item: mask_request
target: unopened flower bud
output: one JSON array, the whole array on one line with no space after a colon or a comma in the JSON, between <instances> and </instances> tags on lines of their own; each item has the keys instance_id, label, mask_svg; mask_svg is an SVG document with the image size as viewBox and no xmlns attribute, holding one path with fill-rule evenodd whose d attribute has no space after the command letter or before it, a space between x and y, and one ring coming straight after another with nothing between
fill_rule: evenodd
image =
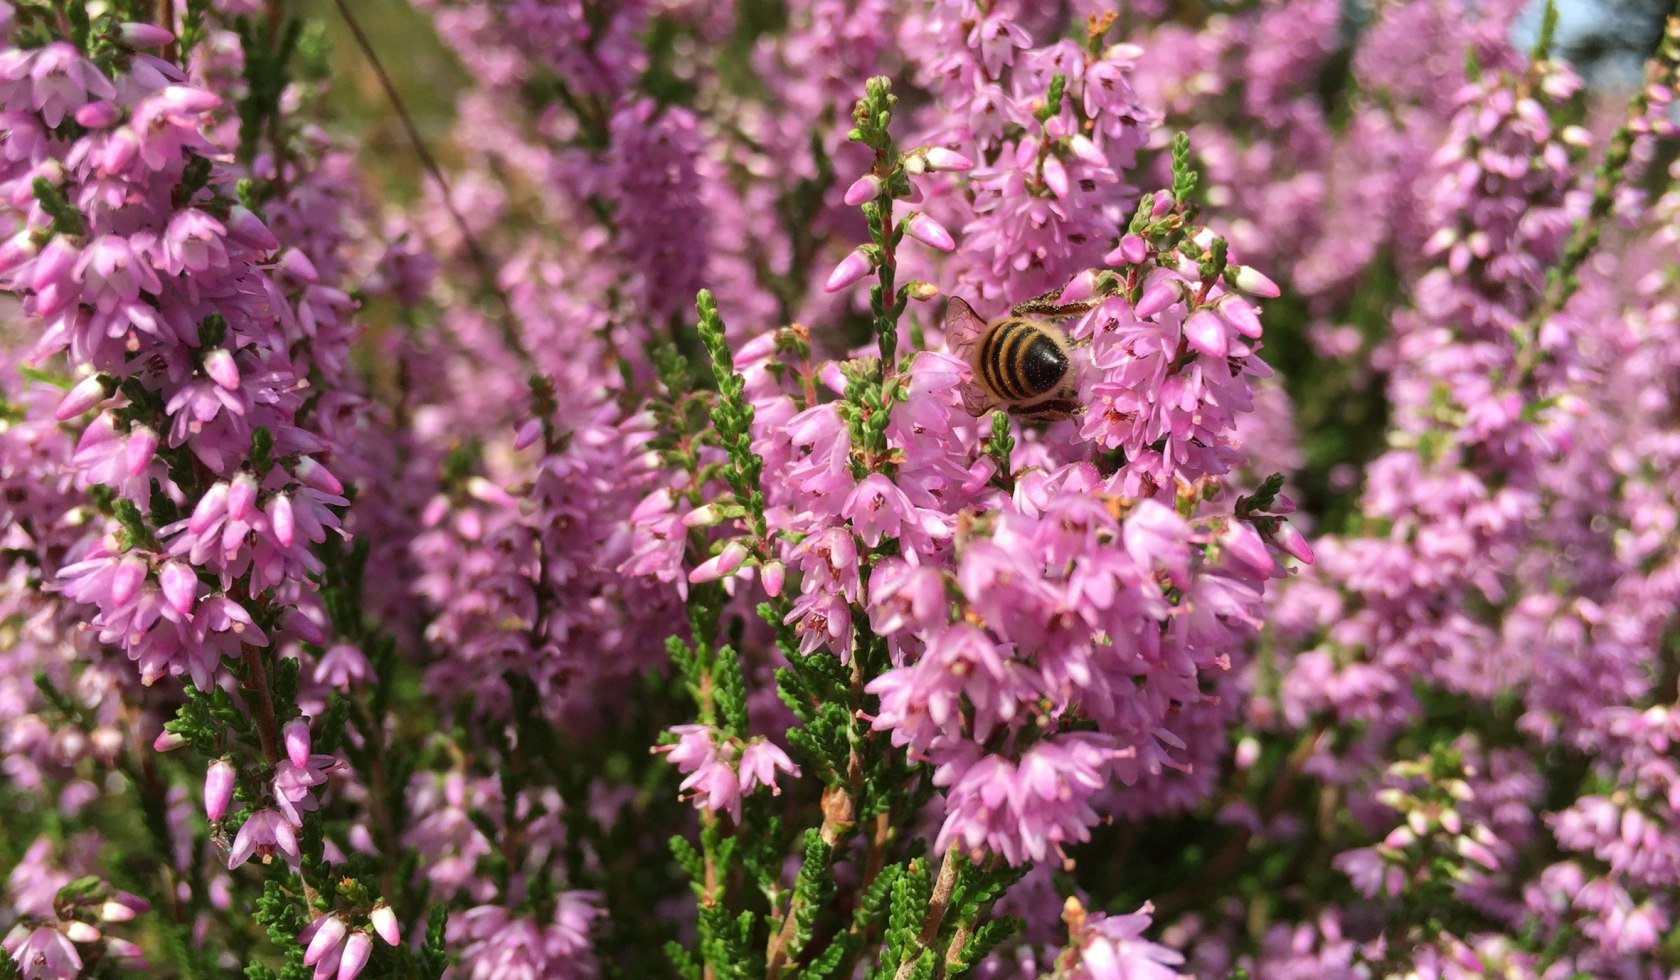
<instances>
[{"instance_id":1,"label":"unopened flower bud","mask_svg":"<svg viewBox=\"0 0 1680 980\"><path fill-rule=\"evenodd\" d=\"M306 966L312 966L323 958L343 940L348 930L347 924L335 914L327 917L316 930L305 951L303 961Z\"/></svg>"},{"instance_id":2,"label":"unopened flower bud","mask_svg":"<svg viewBox=\"0 0 1680 980\"><path fill-rule=\"evenodd\" d=\"M54 411L54 418L58 421L65 421L82 414L102 402L107 396L101 375L95 374L89 376L78 383L64 396Z\"/></svg>"},{"instance_id":3,"label":"unopened flower bud","mask_svg":"<svg viewBox=\"0 0 1680 980\"><path fill-rule=\"evenodd\" d=\"M836 292L857 282L869 274L873 268L873 263L867 252L860 248L849 253L835 268L825 283L825 292Z\"/></svg>"},{"instance_id":4,"label":"unopened flower bud","mask_svg":"<svg viewBox=\"0 0 1680 980\"><path fill-rule=\"evenodd\" d=\"M312 750L312 740L308 721L302 718L294 718L286 723L283 729L283 739L289 759L292 764L301 768L307 765Z\"/></svg>"},{"instance_id":5,"label":"unopened flower bud","mask_svg":"<svg viewBox=\"0 0 1680 980\"><path fill-rule=\"evenodd\" d=\"M90 943L98 941L102 936L101 930L89 923L78 921L73 921L64 926L64 935L73 942L82 943Z\"/></svg>"},{"instance_id":6,"label":"unopened flower bud","mask_svg":"<svg viewBox=\"0 0 1680 980\"><path fill-rule=\"evenodd\" d=\"M289 496L283 493L274 495L266 509L275 539L282 547L289 547L295 542L295 519Z\"/></svg>"},{"instance_id":7,"label":"unopened flower bud","mask_svg":"<svg viewBox=\"0 0 1680 980\"><path fill-rule=\"evenodd\" d=\"M170 31L152 24L139 22L125 22L118 27L118 34L125 45L138 48L161 48L173 41L175 36Z\"/></svg>"},{"instance_id":8,"label":"unopened flower bud","mask_svg":"<svg viewBox=\"0 0 1680 980\"><path fill-rule=\"evenodd\" d=\"M203 359L204 372L219 386L230 391L238 389L240 382L240 373L231 352L224 348L218 347L206 353Z\"/></svg>"},{"instance_id":9,"label":"unopened flower bud","mask_svg":"<svg viewBox=\"0 0 1680 980\"><path fill-rule=\"evenodd\" d=\"M400 941L400 936L398 922L393 910L388 905L379 904L369 914L370 922L376 933L390 946L397 946Z\"/></svg>"},{"instance_id":10,"label":"unopened flower bud","mask_svg":"<svg viewBox=\"0 0 1680 980\"><path fill-rule=\"evenodd\" d=\"M1225 325L1217 314L1207 309L1202 309L1190 315L1185 322L1184 329L1185 337L1191 348L1200 353L1213 358L1222 359L1227 355L1229 349Z\"/></svg>"},{"instance_id":11,"label":"unopened flower bud","mask_svg":"<svg viewBox=\"0 0 1680 980\"><path fill-rule=\"evenodd\" d=\"M681 518L682 525L689 528L710 527L721 523L723 516L720 509L714 504L707 504L690 511Z\"/></svg>"},{"instance_id":12,"label":"unopened flower bud","mask_svg":"<svg viewBox=\"0 0 1680 980\"><path fill-rule=\"evenodd\" d=\"M766 594L772 598L780 597L783 589L785 578L785 567L780 561L769 561L762 567L762 581Z\"/></svg>"},{"instance_id":13,"label":"unopened flower bud","mask_svg":"<svg viewBox=\"0 0 1680 980\"><path fill-rule=\"evenodd\" d=\"M858 206L866 202L874 200L879 196L882 184L879 178L872 174L865 174L852 183L845 193L843 200L847 206Z\"/></svg>"},{"instance_id":14,"label":"unopened flower bud","mask_svg":"<svg viewBox=\"0 0 1680 980\"><path fill-rule=\"evenodd\" d=\"M907 295L912 299L919 301L931 300L939 295L939 290L937 286L928 282L919 280L911 282L907 289Z\"/></svg>"},{"instance_id":15,"label":"unopened flower bud","mask_svg":"<svg viewBox=\"0 0 1680 980\"><path fill-rule=\"evenodd\" d=\"M1042 167L1042 173L1045 184L1056 198L1061 199L1066 197L1070 189L1069 178L1064 165L1058 157L1052 155L1045 158Z\"/></svg>"},{"instance_id":16,"label":"unopened flower bud","mask_svg":"<svg viewBox=\"0 0 1680 980\"><path fill-rule=\"evenodd\" d=\"M1276 283L1252 266L1240 266L1236 271L1236 288L1264 299L1275 299L1282 294Z\"/></svg>"},{"instance_id":17,"label":"unopened flower bud","mask_svg":"<svg viewBox=\"0 0 1680 980\"><path fill-rule=\"evenodd\" d=\"M1171 307L1180 297L1180 287L1176 280L1161 279L1146 287L1134 308L1134 313L1140 318L1149 318Z\"/></svg>"},{"instance_id":18,"label":"unopened flower bud","mask_svg":"<svg viewBox=\"0 0 1680 980\"><path fill-rule=\"evenodd\" d=\"M206 818L212 822L220 821L225 814L232 798L236 774L234 767L226 760L219 759L212 762L207 771L204 788Z\"/></svg>"},{"instance_id":19,"label":"unopened flower bud","mask_svg":"<svg viewBox=\"0 0 1680 980\"><path fill-rule=\"evenodd\" d=\"M366 932L356 931L347 938L337 974L337 980L353 980L359 974L370 958L372 946L372 941Z\"/></svg>"},{"instance_id":20,"label":"unopened flower bud","mask_svg":"<svg viewBox=\"0 0 1680 980\"><path fill-rule=\"evenodd\" d=\"M1286 553L1305 564L1312 564L1314 560L1314 553L1298 529L1287 521L1283 521L1273 533L1273 541Z\"/></svg>"},{"instance_id":21,"label":"unopened flower bud","mask_svg":"<svg viewBox=\"0 0 1680 980\"><path fill-rule=\"evenodd\" d=\"M949 252L955 248L955 243L948 231L936 221L923 212L915 212L908 220L906 229L911 237L937 250Z\"/></svg>"},{"instance_id":22,"label":"unopened flower bud","mask_svg":"<svg viewBox=\"0 0 1680 980\"><path fill-rule=\"evenodd\" d=\"M742 564L748 555L747 549L738 541L730 541L720 553L694 569L689 576L690 583L698 583L723 579L733 574Z\"/></svg>"},{"instance_id":23,"label":"unopened flower bud","mask_svg":"<svg viewBox=\"0 0 1680 980\"><path fill-rule=\"evenodd\" d=\"M170 752L187 744L187 740L181 735L165 730L154 739L153 746L155 752Z\"/></svg>"},{"instance_id":24,"label":"unopened flower bud","mask_svg":"<svg viewBox=\"0 0 1680 980\"><path fill-rule=\"evenodd\" d=\"M923 154L926 160L927 168L934 171L948 171L963 172L971 170L974 165L970 159L959 153L944 147L930 147Z\"/></svg>"},{"instance_id":25,"label":"unopened flower bud","mask_svg":"<svg viewBox=\"0 0 1680 980\"><path fill-rule=\"evenodd\" d=\"M147 469L155 455L158 444L158 436L154 430L144 425L135 424L131 429L124 456L125 470L129 476L138 476Z\"/></svg>"}]
</instances>

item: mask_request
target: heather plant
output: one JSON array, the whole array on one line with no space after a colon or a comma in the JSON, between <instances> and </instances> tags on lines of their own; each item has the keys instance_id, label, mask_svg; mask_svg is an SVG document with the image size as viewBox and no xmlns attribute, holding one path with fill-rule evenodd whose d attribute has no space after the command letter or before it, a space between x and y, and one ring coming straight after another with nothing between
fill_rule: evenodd
<instances>
[{"instance_id":1,"label":"heather plant","mask_svg":"<svg viewBox=\"0 0 1680 980\"><path fill-rule=\"evenodd\" d=\"M1665 976L1680 970L1680 386L1679 20L1671 20L1626 88L1564 59L1557 8L1447 0L1202 5L852 0L423 0L371 30L371 4L0 0L0 947L0 976L499 977L955 978ZM1026 337L1055 337L1065 411L1027 396ZM396 67L415 44L458 62L460 83L414 86ZM353 77L377 94L373 118L346 111Z\"/></svg>"}]
</instances>

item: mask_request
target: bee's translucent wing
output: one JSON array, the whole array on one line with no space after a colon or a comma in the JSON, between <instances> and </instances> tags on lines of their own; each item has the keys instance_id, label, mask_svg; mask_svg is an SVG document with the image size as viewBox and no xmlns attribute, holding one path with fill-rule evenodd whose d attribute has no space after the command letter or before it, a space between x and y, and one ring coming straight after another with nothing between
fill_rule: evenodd
<instances>
[{"instance_id":1,"label":"bee's translucent wing","mask_svg":"<svg viewBox=\"0 0 1680 980\"><path fill-rule=\"evenodd\" d=\"M965 360L971 360L973 349L986 327L986 321L979 317L967 302L953 296L948 302L942 324L948 348L952 354Z\"/></svg>"},{"instance_id":2,"label":"bee's translucent wing","mask_svg":"<svg viewBox=\"0 0 1680 980\"><path fill-rule=\"evenodd\" d=\"M959 390L965 408L971 416L978 418L995 408L1000 402L988 395L976 384L972 381L966 381L960 385Z\"/></svg>"}]
</instances>

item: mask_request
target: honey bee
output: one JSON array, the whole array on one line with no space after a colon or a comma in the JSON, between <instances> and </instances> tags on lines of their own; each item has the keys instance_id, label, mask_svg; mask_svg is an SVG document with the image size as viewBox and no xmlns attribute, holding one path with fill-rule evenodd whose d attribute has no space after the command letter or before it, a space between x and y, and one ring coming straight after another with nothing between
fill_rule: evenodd
<instances>
[{"instance_id":1,"label":"honey bee","mask_svg":"<svg viewBox=\"0 0 1680 980\"><path fill-rule=\"evenodd\" d=\"M1001 406L1011 414L1028 420L1051 421L1069 418L1079 410L1070 341L1057 323L1090 311L1100 299L1070 303L1057 303L1058 291L1016 305L1009 314L988 323L980 318L966 301L955 297L949 300L942 324L951 352L969 362L974 380L961 389L966 409L976 417Z\"/></svg>"}]
</instances>

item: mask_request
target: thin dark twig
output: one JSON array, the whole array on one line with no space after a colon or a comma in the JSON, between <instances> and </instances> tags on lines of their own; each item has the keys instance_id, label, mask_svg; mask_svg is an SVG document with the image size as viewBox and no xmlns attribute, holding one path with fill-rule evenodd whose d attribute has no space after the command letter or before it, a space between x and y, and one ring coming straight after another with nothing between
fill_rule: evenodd
<instances>
[{"instance_id":1,"label":"thin dark twig","mask_svg":"<svg viewBox=\"0 0 1680 980\"><path fill-rule=\"evenodd\" d=\"M482 281L484 289L496 298L504 314L498 319L504 341L512 352L527 362L531 359L520 338L514 323L511 304L499 285L494 266L468 226L463 214L457 208L445 173L431 152L371 42L345 0L335 0L335 5L376 75L425 171L436 184L440 192L446 209L462 238L464 246Z\"/></svg>"}]
</instances>

